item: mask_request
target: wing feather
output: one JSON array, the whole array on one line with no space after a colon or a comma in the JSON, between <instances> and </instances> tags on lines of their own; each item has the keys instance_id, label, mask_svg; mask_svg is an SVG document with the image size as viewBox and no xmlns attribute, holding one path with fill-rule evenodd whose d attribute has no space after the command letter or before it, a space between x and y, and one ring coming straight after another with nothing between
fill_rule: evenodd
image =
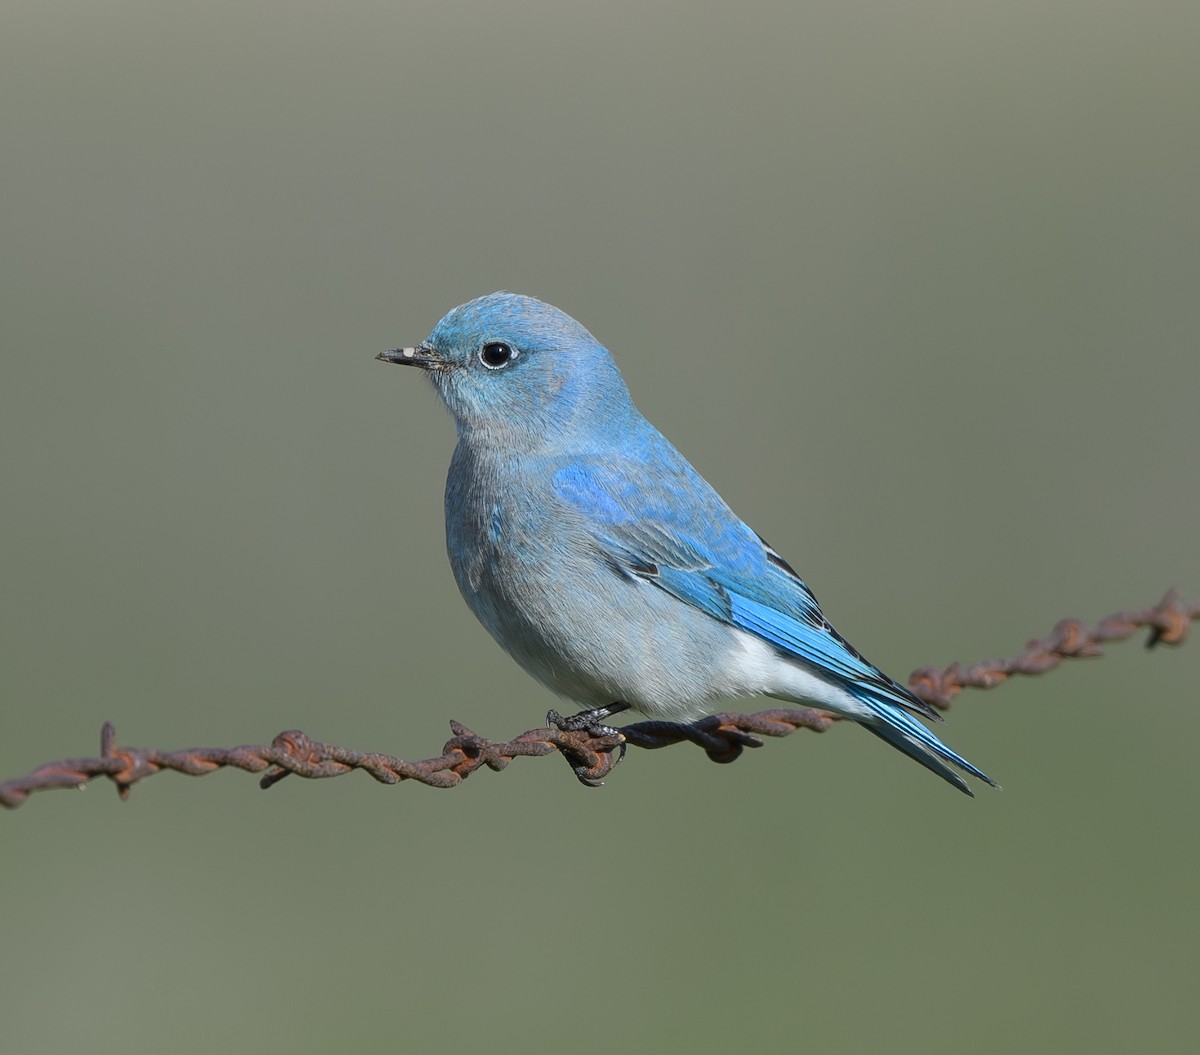
<instances>
[{"instance_id":1,"label":"wing feather","mask_svg":"<svg viewBox=\"0 0 1200 1055\"><path fill-rule=\"evenodd\" d=\"M577 462L559 469L553 477L555 492L568 509L578 515L609 562L626 573L645 579L712 617L761 638L788 655L844 682L868 703L898 706L940 720L937 712L860 655L826 620L811 590L776 552L737 518L730 508L688 464L676 462L670 472L657 465L635 466Z\"/></svg>"}]
</instances>

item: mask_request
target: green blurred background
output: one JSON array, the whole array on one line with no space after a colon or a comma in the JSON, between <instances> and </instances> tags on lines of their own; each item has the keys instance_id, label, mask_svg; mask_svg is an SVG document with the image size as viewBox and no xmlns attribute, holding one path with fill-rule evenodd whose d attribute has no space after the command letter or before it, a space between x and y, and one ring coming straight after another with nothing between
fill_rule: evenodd
<instances>
[{"instance_id":1,"label":"green blurred background","mask_svg":"<svg viewBox=\"0 0 1200 1055\"><path fill-rule=\"evenodd\" d=\"M128 743L167 748L261 742L292 726L329 741L416 758L438 754L451 716L497 738L537 725L552 700L496 648L460 602L442 552L441 487L453 440L450 421L420 379L371 361L377 350L420 340L452 305L499 287L538 295L574 314L614 351L642 409L809 581L842 631L900 678L916 665L1012 653L1067 613L1089 618L1156 601L1170 583L1200 594L1196 431L1200 413L1200 8L1193 4L999 3L610 4L6 2L0 15L2 586L0 777L60 756L93 754L103 719ZM1118 645L1107 658L961 699L945 738L1006 786L970 801L853 727L775 743L728 768L689 750L634 755L601 792L579 788L559 761L523 761L446 793L352 777L322 784L291 780L263 795L248 774L156 778L122 806L106 786L42 795L0 820L0 1045L7 1051L182 1052L478 1045L493 1050L1130 1051L1193 1051L1198 926L1195 757L1200 640L1177 652Z\"/></svg>"}]
</instances>

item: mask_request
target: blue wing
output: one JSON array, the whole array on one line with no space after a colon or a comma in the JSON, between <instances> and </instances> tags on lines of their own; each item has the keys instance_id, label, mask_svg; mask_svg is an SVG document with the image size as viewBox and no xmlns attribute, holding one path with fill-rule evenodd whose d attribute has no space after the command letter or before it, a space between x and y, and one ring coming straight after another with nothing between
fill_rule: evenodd
<instances>
[{"instance_id":1,"label":"blue wing","mask_svg":"<svg viewBox=\"0 0 1200 1055\"><path fill-rule=\"evenodd\" d=\"M936 711L864 658L829 624L810 589L778 554L740 520L705 480L660 436L654 436L643 460L579 461L557 469L552 482L558 498L581 519L608 560L620 572L645 579L714 618L755 635L842 686L881 719L882 725L867 724L870 730L969 794L966 783L942 762L946 760L991 784L992 780L943 744L904 710L941 720Z\"/></svg>"},{"instance_id":2,"label":"blue wing","mask_svg":"<svg viewBox=\"0 0 1200 1055\"><path fill-rule=\"evenodd\" d=\"M553 478L556 494L581 516L609 559L623 571L649 579L673 595L721 621L750 632L848 685L877 693L885 701L939 720L937 712L862 657L829 623L810 589L780 556L740 520L701 477L684 462L666 474L661 464L638 466L639 473L611 464L577 463L560 469Z\"/></svg>"}]
</instances>

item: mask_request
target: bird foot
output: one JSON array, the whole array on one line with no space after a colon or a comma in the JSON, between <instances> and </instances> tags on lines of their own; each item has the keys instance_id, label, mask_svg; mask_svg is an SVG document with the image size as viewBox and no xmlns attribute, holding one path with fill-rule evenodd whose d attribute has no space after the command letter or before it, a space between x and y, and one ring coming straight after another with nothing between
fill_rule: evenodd
<instances>
[{"instance_id":1,"label":"bird foot","mask_svg":"<svg viewBox=\"0 0 1200 1055\"><path fill-rule=\"evenodd\" d=\"M602 707L585 710L569 716L563 716L555 708L547 711L546 724L561 731L584 731L595 736L619 735L619 729L601 723L606 719L630 709L628 704L617 701L612 704Z\"/></svg>"},{"instance_id":2,"label":"bird foot","mask_svg":"<svg viewBox=\"0 0 1200 1055\"><path fill-rule=\"evenodd\" d=\"M627 744L619 728L603 724L604 720L629 709L630 705L617 701L612 704L602 707L585 710L565 717L555 709L547 711L546 724L563 732L583 732L592 737L620 737L615 760L612 764L614 769L624 758L627 750ZM591 778L585 771L585 767L573 766L577 777L581 782L589 786L599 786L602 782Z\"/></svg>"}]
</instances>

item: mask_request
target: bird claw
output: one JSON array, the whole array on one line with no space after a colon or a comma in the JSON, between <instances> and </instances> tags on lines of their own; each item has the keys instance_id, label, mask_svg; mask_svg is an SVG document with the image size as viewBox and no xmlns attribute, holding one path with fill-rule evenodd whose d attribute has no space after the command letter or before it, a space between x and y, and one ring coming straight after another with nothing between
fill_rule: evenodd
<instances>
[{"instance_id":1,"label":"bird claw","mask_svg":"<svg viewBox=\"0 0 1200 1055\"><path fill-rule=\"evenodd\" d=\"M572 769L578 781L585 786L591 788L598 788L604 786L604 781L590 776L587 767L581 766L572 766Z\"/></svg>"},{"instance_id":2,"label":"bird claw","mask_svg":"<svg viewBox=\"0 0 1200 1055\"><path fill-rule=\"evenodd\" d=\"M629 709L628 704L617 701L607 706L585 710L569 716L562 715L555 709L550 709L546 716L546 725L562 732L584 732L591 738L612 737L618 738L616 757L608 771L616 767L625 758L627 744L619 728L603 724L605 719ZM581 763L571 765L578 781L589 787L600 787L604 782L593 775L594 768Z\"/></svg>"}]
</instances>

